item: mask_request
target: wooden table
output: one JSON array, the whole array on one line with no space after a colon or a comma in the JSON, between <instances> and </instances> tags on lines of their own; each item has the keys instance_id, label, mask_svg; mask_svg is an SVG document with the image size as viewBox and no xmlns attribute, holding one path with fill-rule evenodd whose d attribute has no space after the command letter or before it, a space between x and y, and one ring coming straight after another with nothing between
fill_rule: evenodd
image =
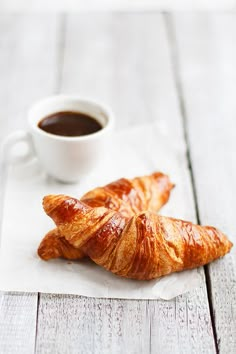
<instances>
[{"instance_id":1,"label":"wooden table","mask_svg":"<svg viewBox=\"0 0 236 354\"><path fill-rule=\"evenodd\" d=\"M145 122L164 121L164 129L170 129L184 147L179 157L183 162L183 182L186 186L186 203L192 218L203 224L212 224L223 230L236 242L235 209L236 179L236 15L227 13L197 14L186 13L166 14L148 13L53 14L0 15L0 107L1 138L13 130L26 127L26 110L32 102L44 96L61 92L93 96L111 104L117 117L117 130ZM236 353L236 298L235 247L230 255L202 269L203 283L201 288L170 301L133 301L87 298L78 296L72 296L24 293L0 293L0 353L90 353L197 353Z\"/></svg>"}]
</instances>

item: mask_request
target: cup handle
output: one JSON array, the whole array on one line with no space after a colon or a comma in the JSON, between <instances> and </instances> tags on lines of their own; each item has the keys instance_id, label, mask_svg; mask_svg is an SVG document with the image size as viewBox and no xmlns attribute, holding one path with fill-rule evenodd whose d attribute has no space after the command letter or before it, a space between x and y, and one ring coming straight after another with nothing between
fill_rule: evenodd
<instances>
[{"instance_id":1,"label":"cup handle","mask_svg":"<svg viewBox=\"0 0 236 354\"><path fill-rule=\"evenodd\" d=\"M21 130L14 132L6 137L2 145L2 153L3 161L7 163L14 164L25 163L31 160L35 157L35 153L32 138L29 132ZM12 149L20 143L25 143L23 144L27 145L27 149L24 153L16 154L16 152Z\"/></svg>"}]
</instances>

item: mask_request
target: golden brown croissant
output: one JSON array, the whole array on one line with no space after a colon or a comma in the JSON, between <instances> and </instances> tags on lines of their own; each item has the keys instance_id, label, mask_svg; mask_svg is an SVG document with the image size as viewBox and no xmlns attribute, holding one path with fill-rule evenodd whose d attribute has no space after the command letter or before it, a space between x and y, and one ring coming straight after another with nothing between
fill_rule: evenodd
<instances>
[{"instance_id":1,"label":"golden brown croissant","mask_svg":"<svg viewBox=\"0 0 236 354\"><path fill-rule=\"evenodd\" d=\"M172 189L174 185L171 183L168 176L160 172L157 172L150 175L141 177L137 177L131 180L123 178L109 184L103 187L96 188L93 190L85 194L81 199L82 202L92 207L104 207L115 211L119 211L123 216L128 218L141 211L146 210L157 212L168 200Z\"/></svg>"},{"instance_id":2,"label":"golden brown croissant","mask_svg":"<svg viewBox=\"0 0 236 354\"><path fill-rule=\"evenodd\" d=\"M127 220L122 214L103 207L92 208L77 199L62 195L49 195L44 198L43 204L45 212L53 219L57 226L59 231L72 246L87 255L97 264L114 273L123 277L146 280L156 278L174 272L201 266L210 262L226 254L231 249L232 244L222 232L213 227L195 225L189 222L157 215L148 211L137 214Z\"/></svg>"},{"instance_id":3,"label":"golden brown croissant","mask_svg":"<svg viewBox=\"0 0 236 354\"><path fill-rule=\"evenodd\" d=\"M126 219L134 215L134 214L143 210L157 211L168 201L171 190L173 186L168 176L160 172L156 172L148 176L138 177L130 180L123 178L102 187L97 188L85 194L81 199L84 203L92 207L98 207L102 206L120 212ZM66 240L63 235L56 229L55 229L46 234L39 247L38 252L40 257L46 260L53 258L63 257L69 259L78 259L84 256L82 252L77 250L70 244Z\"/></svg>"}]
</instances>

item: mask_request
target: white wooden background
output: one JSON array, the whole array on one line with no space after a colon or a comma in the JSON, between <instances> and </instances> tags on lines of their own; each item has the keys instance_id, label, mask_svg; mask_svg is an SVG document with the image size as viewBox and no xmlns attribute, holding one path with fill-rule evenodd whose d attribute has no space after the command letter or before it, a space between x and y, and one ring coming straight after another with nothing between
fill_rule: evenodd
<instances>
[{"instance_id":1,"label":"white wooden background","mask_svg":"<svg viewBox=\"0 0 236 354\"><path fill-rule=\"evenodd\" d=\"M30 14L0 15L0 139L10 132L26 125L26 110L31 103L41 97L60 92L94 96L107 102L113 107L117 117L117 129L155 120L164 120L165 124L186 147L186 153L179 157L183 163L183 183L192 187L186 189L186 198L189 202L189 216L199 222L216 225L226 232L236 242L235 222L236 168L236 14L222 13L195 14L187 13L170 14L150 13L88 13L70 15L60 14ZM236 353L236 293L235 248L230 255L201 270L204 281L201 288L171 301L135 301L100 299L61 295L0 293L0 353L61 353L165 353ZM5 188L2 179L1 194Z\"/></svg>"}]
</instances>

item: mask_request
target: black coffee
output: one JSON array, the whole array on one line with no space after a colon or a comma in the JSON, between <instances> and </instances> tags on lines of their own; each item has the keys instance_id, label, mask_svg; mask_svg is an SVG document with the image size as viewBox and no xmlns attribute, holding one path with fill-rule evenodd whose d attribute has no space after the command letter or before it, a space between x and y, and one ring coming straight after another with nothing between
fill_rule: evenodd
<instances>
[{"instance_id":1,"label":"black coffee","mask_svg":"<svg viewBox=\"0 0 236 354\"><path fill-rule=\"evenodd\" d=\"M77 112L64 111L62 112L58 112L50 115L44 118L38 123L38 127L46 132L56 135L73 137L86 135L94 133L102 129L102 126L97 120L86 114Z\"/></svg>"}]
</instances>

